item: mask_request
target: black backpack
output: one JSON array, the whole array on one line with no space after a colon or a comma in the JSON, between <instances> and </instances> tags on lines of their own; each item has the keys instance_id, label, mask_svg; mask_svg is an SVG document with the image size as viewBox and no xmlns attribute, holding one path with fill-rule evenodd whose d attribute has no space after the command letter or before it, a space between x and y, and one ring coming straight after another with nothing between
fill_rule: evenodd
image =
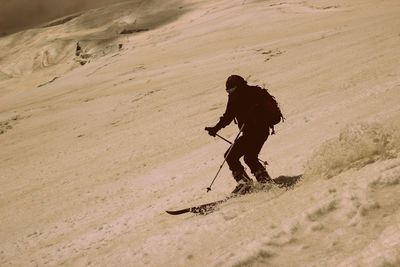
<instances>
[{"instance_id":1,"label":"black backpack","mask_svg":"<svg viewBox=\"0 0 400 267\"><path fill-rule=\"evenodd\" d=\"M274 127L274 126L282 121L282 123L285 119L274 96L270 95L267 89L262 89L263 106L264 104L263 110L264 118L267 123L267 124L272 131L271 134L275 134Z\"/></svg>"}]
</instances>

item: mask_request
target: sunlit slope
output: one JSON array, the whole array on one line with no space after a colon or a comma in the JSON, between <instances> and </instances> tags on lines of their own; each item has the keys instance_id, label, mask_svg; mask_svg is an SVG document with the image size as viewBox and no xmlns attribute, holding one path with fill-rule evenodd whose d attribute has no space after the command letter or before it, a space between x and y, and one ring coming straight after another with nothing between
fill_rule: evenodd
<instances>
[{"instance_id":1,"label":"sunlit slope","mask_svg":"<svg viewBox=\"0 0 400 267\"><path fill-rule=\"evenodd\" d=\"M7 55L1 63L4 80L0 84L0 177L1 181L0 208L0 264L6 266L64 265L74 266L397 266L399 262L399 171L400 79L398 35L400 4L396 1L326 1L186 1L173 4L157 1L146 1L147 8L140 6L150 22L134 27L131 9L118 5L85 13L55 26L12 35L26 61L13 60ZM259 156L269 162L268 170L273 177L303 175L303 179L291 190L276 189L235 199L223 205L214 213L206 216L184 215L175 217L165 214L166 209L181 208L222 198L234 188L234 181L225 165L211 192L205 190L221 164L227 144L221 140L209 137L203 129L217 122L224 110L227 98L224 86L226 77L234 73L247 77L250 84L265 85L281 104L286 120L269 139ZM31 68L32 56L58 38L69 38L74 35L59 62L35 69ZM94 56L82 66L76 61L76 35ZM129 30L149 29L113 39L110 29L129 29L120 21L130 21ZM232 140L238 130L233 124L219 133ZM153 15L170 9L166 19L152 21ZM112 42L114 48L103 54L95 54ZM99 36L106 39L105 46L96 44ZM8 47L12 39L0 39ZM40 31L42 38L37 38L33 31Z\"/></svg>"}]
</instances>

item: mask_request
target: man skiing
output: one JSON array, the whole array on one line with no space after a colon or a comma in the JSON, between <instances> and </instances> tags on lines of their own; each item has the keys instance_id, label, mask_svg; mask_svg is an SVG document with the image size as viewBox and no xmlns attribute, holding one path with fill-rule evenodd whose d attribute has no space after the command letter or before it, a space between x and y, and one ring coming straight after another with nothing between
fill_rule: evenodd
<instances>
[{"instance_id":1,"label":"man skiing","mask_svg":"<svg viewBox=\"0 0 400 267\"><path fill-rule=\"evenodd\" d=\"M256 86L249 86L243 77L236 75L231 75L226 82L226 91L229 93L227 106L225 112L220 118L219 122L214 126L205 128L209 135L215 137L218 131L228 125L234 120L242 131L242 135L236 141L231 148L226 151L224 155L234 178L238 184L231 194L244 194L250 191L253 186L253 181L247 174L239 159L244 156L244 161L248 166L258 182L262 184L272 183L273 181L264 167L258 160L258 155L263 145L267 139L272 126L267 119L268 113L263 102L266 99L267 95L271 97L266 90ZM279 110L279 115L283 118L281 114Z\"/></svg>"}]
</instances>

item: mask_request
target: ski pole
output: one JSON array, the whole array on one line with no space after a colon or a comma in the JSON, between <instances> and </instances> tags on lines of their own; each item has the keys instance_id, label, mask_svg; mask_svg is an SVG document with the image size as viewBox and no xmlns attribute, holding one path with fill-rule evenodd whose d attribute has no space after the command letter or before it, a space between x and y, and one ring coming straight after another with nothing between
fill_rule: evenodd
<instances>
[{"instance_id":1,"label":"ski pole","mask_svg":"<svg viewBox=\"0 0 400 267\"><path fill-rule=\"evenodd\" d=\"M232 142L227 139L223 137L218 134L215 135L217 136L223 140L230 144L232 144ZM264 161L258 158L258 159L262 164L267 165L268 165L268 162L266 161Z\"/></svg>"},{"instance_id":2,"label":"ski pole","mask_svg":"<svg viewBox=\"0 0 400 267\"><path fill-rule=\"evenodd\" d=\"M211 183L209 187L207 187L207 192L211 191L211 187L215 181L222 168L228 157L235 143L239 137L242 132L243 128L244 128L244 124L243 124L233 143L231 145L229 149L224 158L224 160L221 165L214 178Z\"/></svg>"}]
</instances>

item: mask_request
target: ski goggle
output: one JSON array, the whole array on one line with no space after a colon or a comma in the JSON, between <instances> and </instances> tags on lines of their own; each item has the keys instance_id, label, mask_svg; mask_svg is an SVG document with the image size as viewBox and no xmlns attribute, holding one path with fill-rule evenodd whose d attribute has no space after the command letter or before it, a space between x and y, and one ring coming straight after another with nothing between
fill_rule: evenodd
<instances>
[{"instance_id":1,"label":"ski goggle","mask_svg":"<svg viewBox=\"0 0 400 267\"><path fill-rule=\"evenodd\" d=\"M226 91L230 94L234 92L237 88L238 87L230 87L232 88L227 88Z\"/></svg>"}]
</instances>

